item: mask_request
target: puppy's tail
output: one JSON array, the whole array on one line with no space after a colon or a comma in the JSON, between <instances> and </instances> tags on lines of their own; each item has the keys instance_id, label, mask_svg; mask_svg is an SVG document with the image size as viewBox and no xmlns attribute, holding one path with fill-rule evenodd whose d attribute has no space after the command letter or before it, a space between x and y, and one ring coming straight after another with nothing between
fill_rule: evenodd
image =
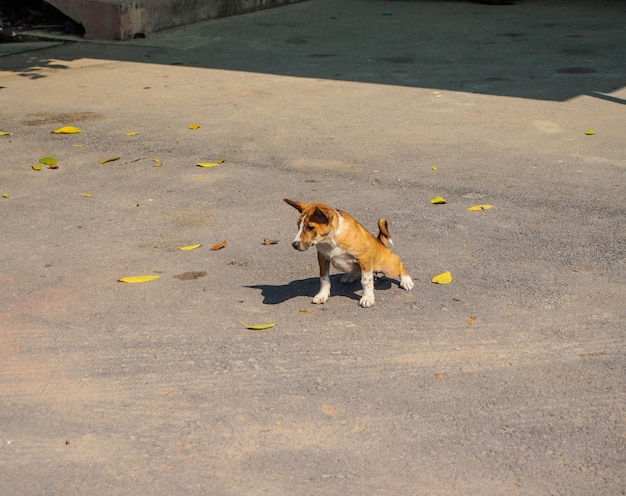
<instances>
[{"instance_id":1,"label":"puppy's tail","mask_svg":"<svg viewBox=\"0 0 626 496\"><path fill-rule=\"evenodd\" d=\"M377 239L384 245L389 248L393 247L393 242L391 236L389 232L389 224L387 220L381 217L378 222L379 232Z\"/></svg>"}]
</instances>

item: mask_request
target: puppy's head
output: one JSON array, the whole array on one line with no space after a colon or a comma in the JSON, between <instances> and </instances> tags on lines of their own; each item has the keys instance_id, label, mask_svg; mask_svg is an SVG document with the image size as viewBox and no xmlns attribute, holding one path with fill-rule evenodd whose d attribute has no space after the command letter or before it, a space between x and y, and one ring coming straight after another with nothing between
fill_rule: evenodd
<instances>
[{"instance_id":1,"label":"puppy's head","mask_svg":"<svg viewBox=\"0 0 626 496\"><path fill-rule=\"evenodd\" d=\"M298 232L292 246L299 251L305 251L311 246L318 244L328 238L332 232L335 219L337 214L333 209L322 203L307 203L284 199L285 202L295 208L300 212L300 216L297 222L298 228Z\"/></svg>"}]
</instances>

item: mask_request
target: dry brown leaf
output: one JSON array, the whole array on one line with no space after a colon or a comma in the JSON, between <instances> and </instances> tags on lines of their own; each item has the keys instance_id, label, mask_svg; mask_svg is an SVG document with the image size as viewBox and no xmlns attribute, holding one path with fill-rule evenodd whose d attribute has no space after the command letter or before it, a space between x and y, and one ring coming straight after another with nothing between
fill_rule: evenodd
<instances>
[{"instance_id":1,"label":"dry brown leaf","mask_svg":"<svg viewBox=\"0 0 626 496\"><path fill-rule=\"evenodd\" d=\"M279 241L277 240L268 239L264 239L263 244L267 246L268 245L278 244Z\"/></svg>"},{"instance_id":2,"label":"dry brown leaf","mask_svg":"<svg viewBox=\"0 0 626 496\"><path fill-rule=\"evenodd\" d=\"M220 250L226 247L227 246L227 242L226 240L219 243L218 243L211 247L211 251L215 251Z\"/></svg>"},{"instance_id":3,"label":"dry brown leaf","mask_svg":"<svg viewBox=\"0 0 626 496\"><path fill-rule=\"evenodd\" d=\"M471 316L466 319L466 322L471 325L475 323L476 322L476 318L475 316Z\"/></svg>"}]
</instances>

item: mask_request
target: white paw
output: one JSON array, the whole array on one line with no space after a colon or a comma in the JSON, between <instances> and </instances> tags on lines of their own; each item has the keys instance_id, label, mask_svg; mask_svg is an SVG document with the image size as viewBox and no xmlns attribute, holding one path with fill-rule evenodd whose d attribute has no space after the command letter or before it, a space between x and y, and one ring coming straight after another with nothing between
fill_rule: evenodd
<instances>
[{"instance_id":1,"label":"white paw","mask_svg":"<svg viewBox=\"0 0 626 496\"><path fill-rule=\"evenodd\" d=\"M368 308L374 306L375 302L375 298L373 294L364 294L362 298L361 298L358 305L364 308Z\"/></svg>"},{"instance_id":2,"label":"white paw","mask_svg":"<svg viewBox=\"0 0 626 496\"><path fill-rule=\"evenodd\" d=\"M411 291L414 287L414 283L411 278L411 277L407 275L408 276L401 276L400 281L400 287L406 290L407 291Z\"/></svg>"},{"instance_id":3,"label":"white paw","mask_svg":"<svg viewBox=\"0 0 626 496\"><path fill-rule=\"evenodd\" d=\"M323 304L327 302L328 298L328 294L324 293L318 293L318 294L314 296L313 301L314 304Z\"/></svg>"}]
</instances>

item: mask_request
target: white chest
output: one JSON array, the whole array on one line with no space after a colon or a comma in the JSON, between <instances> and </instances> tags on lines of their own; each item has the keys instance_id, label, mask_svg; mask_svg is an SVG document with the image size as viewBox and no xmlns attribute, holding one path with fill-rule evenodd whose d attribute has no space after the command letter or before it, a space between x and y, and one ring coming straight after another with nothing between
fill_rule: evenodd
<instances>
[{"instance_id":1,"label":"white chest","mask_svg":"<svg viewBox=\"0 0 626 496\"><path fill-rule=\"evenodd\" d=\"M358 260L352 255L334 243L317 244L317 249L330 260L332 265L339 271L344 272L351 272L355 269L355 265L358 266Z\"/></svg>"}]
</instances>

